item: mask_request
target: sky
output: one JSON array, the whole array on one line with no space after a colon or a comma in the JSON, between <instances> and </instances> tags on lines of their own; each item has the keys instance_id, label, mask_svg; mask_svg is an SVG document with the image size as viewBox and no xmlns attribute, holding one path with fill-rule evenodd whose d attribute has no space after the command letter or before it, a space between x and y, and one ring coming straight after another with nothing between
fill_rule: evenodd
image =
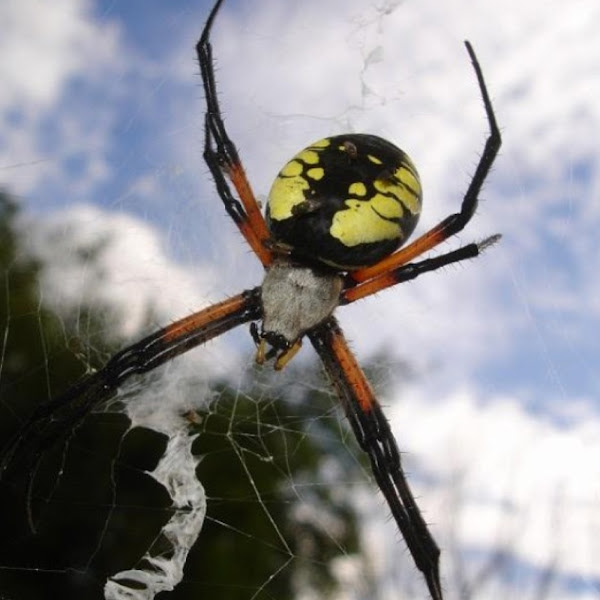
<instances>
[{"instance_id":1,"label":"sky","mask_svg":"<svg viewBox=\"0 0 600 600\"><path fill-rule=\"evenodd\" d=\"M465 499L458 542L474 555L489 549L492 529L522 532L510 573L487 591L528 590L543 573L554 572L548 593L550 598L593 598L600 589L600 551L594 539L600 525L600 415L598 361L600 346L600 254L596 237L600 221L600 104L600 4L586 0L564 3L557 0L405 1L226 0L213 34L220 98L229 131L238 147L258 198L264 200L278 168L300 149L321 137L349 131L379 134L404 149L417 165L425 191L419 234L458 208L483 147L487 125L475 77L462 41L470 39L481 63L503 136L503 148L481 196L478 212L465 230L433 253L440 253L500 231L504 238L476 260L450 267L340 310L337 314L361 361L381 350L412 365L419 376L382 399L409 465L426 474L415 482L430 522L441 522L439 537L447 542L452 537L443 521L450 494L443 482L459 478ZM225 215L202 159L203 96L193 49L212 3L202 0L126 2L79 0L4 0L0 5L3 34L0 40L0 184L21 199L29 245L49 262L43 295L57 306L72 306L91 298L119 308L123 334L138 336L150 303L159 325L260 282L262 269ZM253 344L244 330L215 343L198 360L224 370L248 360ZM78 248L109 239L96 268L82 262ZM382 572L406 552L394 538L380 560ZM394 577L385 577L392 598ZM309 347L298 360L310 359Z\"/></svg>"}]
</instances>

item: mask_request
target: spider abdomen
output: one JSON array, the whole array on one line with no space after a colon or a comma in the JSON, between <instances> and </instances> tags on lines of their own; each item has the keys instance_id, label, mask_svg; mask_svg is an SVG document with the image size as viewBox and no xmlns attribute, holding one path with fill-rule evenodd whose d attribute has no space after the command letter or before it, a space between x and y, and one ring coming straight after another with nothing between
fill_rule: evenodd
<instances>
[{"instance_id":1,"label":"spider abdomen","mask_svg":"<svg viewBox=\"0 0 600 600\"><path fill-rule=\"evenodd\" d=\"M291 247L296 257L314 260L341 270L350 270L374 264L397 249L412 233L420 216L422 195L419 176L409 157L393 144L376 136L364 134L346 134L319 140L298 153L282 169L274 182L269 195L266 215L268 226L275 240Z\"/></svg>"}]
</instances>

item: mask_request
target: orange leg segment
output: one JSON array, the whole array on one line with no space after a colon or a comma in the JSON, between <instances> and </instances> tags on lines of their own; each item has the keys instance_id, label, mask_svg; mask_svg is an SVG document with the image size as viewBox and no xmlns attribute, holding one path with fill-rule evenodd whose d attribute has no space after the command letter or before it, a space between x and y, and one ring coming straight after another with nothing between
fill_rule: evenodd
<instances>
[{"instance_id":1,"label":"orange leg segment","mask_svg":"<svg viewBox=\"0 0 600 600\"><path fill-rule=\"evenodd\" d=\"M501 238L500 233L489 237L477 243L472 243L442 255L412 263L405 264L357 285L348 287L341 293L341 304L347 304L375 293L389 287L414 279L424 273L439 269L444 266L467 259L474 258L491 245L495 243Z\"/></svg>"},{"instance_id":2,"label":"orange leg segment","mask_svg":"<svg viewBox=\"0 0 600 600\"><path fill-rule=\"evenodd\" d=\"M151 339L157 343L162 343L169 347L179 341L195 335L201 338L200 344L230 329L231 320L254 318L259 318L255 303L258 304L258 292L252 291L242 293L210 306L173 323L146 339ZM146 347L151 345L147 343Z\"/></svg>"},{"instance_id":3,"label":"orange leg segment","mask_svg":"<svg viewBox=\"0 0 600 600\"><path fill-rule=\"evenodd\" d=\"M351 279L357 282L363 282L400 267L438 245L450 236L447 232L447 223L448 219L446 219L405 247L386 257L372 266L357 270L349 274Z\"/></svg>"},{"instance_id":4,"label":"orange leg segment","mask_svg":"<svg viewBox=\"0 0 600 600\"><path fill-rule=\"evenodd\" d=\"M248 241L252 249L265 267L270 265L273 260L273 253L268 249L270 237L270 233L267 226L241 163L230 166L227 171L232 183L237 191L246 213L246 220L237 223L241 233Z\"/></svg>"},{"instance_id":5,"label":"orange leg segment","mask_svg":"<svg viewBox=\"0 0 600 600\"><path fill-rule=\"evenodd\" d=\"M227 211L265 268L273 262L273 256L268 247L270 235L258 203L252 190L242 165L237 151L226 130L219 106L213 63L210 32L221 3L217 2L213 7L196 48L206 99L205 130L205 142L204 157L213 177L219 195ZM227 180L228 178L238 194L239 200L233 196Z\"/></svg>"},{"instance_id":6,"label":"orange leg segment","mask_svg":"<svg viewBox=\"0 0 600 600\"><path fill-rule=\"evenodd\" d=\"M372 471L378 486L384 496L419 570L424 574L432 600L442 600L439 566L440 551L419 510L402 469L400 455L395 439L384 414L363 372L351 351L335 319L331 316L326 322L312 330L307 334L320 357L338 395L342 401L345 412L359 445L369 458Z\"/></svg>"}]
</instances>

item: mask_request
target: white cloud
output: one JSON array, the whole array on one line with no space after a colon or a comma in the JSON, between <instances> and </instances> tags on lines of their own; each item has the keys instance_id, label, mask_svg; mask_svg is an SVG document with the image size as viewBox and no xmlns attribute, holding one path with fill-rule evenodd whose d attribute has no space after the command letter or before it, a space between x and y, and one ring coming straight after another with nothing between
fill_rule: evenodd
<instances>
[{"instance_id":1,"label":"white cloud","mask_svg":"<svg viewBox=\"0 0 600 600\"><path fill-rule=\"evenodd\" d=\"M3 58L0 68L3 91L0 101L1 128L0 161L3 184L9 184L13 193L29 195L40 181L55 181L64 178L62 161L70 157L81 157L84 138L87 145L95 145L100 152L94 156L87 155L84 162L89 180L98 181L106 175L106 166L101 151L111 120L101 111L83 116L75 94L68 89L74 82L106 85L107 74L118 70L118 56L119 32L114 23L97 23L91 13L92 3L75 0L61 0L50 4L27 0L20 2L10 0L0 5L0 18L4 24L0 47Z\"/></svg>"},{"instance_id":2,"label":"white cloud","mask_svg":"<svg viewBox=\"0 0 600 600\"><path fill-rule=\"evenodd\" d=\"M215 273L209 266L195 265L194 269L184 268L169 256L158 230L127 215L102 211L89 205L80 205L57 213L43 221L25 220L22 229L28 251L43 263L41 286L41 292L44 303L65 318L77 314L82 307L108 311L117 339L134 340L175 320L188 315L223 297L214 287ZM221 342L211 342L209 351L200 354L202 367L208 372L222 374L236 362L238 354ZM86 323L81 322L83 341L87 342L85 329Z\"/></svg>"},{"instance_id":3,"label":"white cloud","mask_svg":"<svg viewBox=\"0 0 600 600\"><path fill-rule=\"evenodd\" d=\"M0 76L8 93L2 94L0 109L11 107L15 102L40 109L46 108L56 102L62 93L66 80L88 69L97 69L107 57L112 58L111 53L114 49L116 31L111 27L104 27L93 20L91 13L92 4L88 1L60 0L49 5L32 0L18 1L9 0L0 6L0 17L4 25L4 30L0 45L0 50L5 58L1 64Z\"/></svg>"},{"instance_id":4,"label":"white cloud","mask_svg":"<svg viewBox=\"0 0 600 600\"><path fill-rule=\"evenodd\" d=\"M516 397L486 397L463 390L433 401L421 388L417 390L404 388L392 410L387 411L397 425L393 428L404 454L405 469L412 477L419 501L443 549L443 564L450 598L456 597L456 574L464 567L467 580L475 581L477 570L497 553L507 553L477 591L477 598L506 597L515 581L520 581L518 597L534 597L533 590L541 586L542 579L551 574L550 588L544 598L595 598L597 593L594 582L600 578L598 548L594 541L600 529L597 507L600 493L600 422L595 411L588 408L561 424L526 411ZM393 560L406 560L402 544L389 548ZM578 576L580 590L570 589ZM459 547L463 556L455 554ZM418 473L427 473L424 480Z\"/></svg>"}]
</instances>

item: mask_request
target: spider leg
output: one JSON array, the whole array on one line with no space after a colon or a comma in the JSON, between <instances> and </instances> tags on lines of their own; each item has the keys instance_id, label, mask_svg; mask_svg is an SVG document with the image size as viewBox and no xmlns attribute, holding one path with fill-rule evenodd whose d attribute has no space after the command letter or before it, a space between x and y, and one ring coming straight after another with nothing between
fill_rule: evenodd
<instances>
[{"instance_id":1,"label":"spider leg","mask_svg":"<svg viewBox=\"0 0 600 600\"><path fill-rule=\"evenodd\" d=\"M217 191L228 213L259 259L265 267L272 263L273 256L268 247L270 235L258 203L254 195L235 146L226 130L219 105L214 69L210 31L223 0L218 0L213 7L196 48L206 100L204 158L214 179ZM232 183L239 196L239 200L232 195L227 179Z\"/></svg>"},{"instance_id":2,"label":"spider leg","mask_svg":"<svg viewBox=\"0 0 600 600\"><path fill-rule=\"evenodd\" d=\"M374 278L342 290L340 302L341 305L348 304L389 287L414 279L424 273L436 270L444 266L478 256L487 248L501 239L501 234L495 234L479 242L466 245L442 255L403 265L386 273L381 274Z\"/></svg>"},{"instance_id":3,"label":"spider leg","mask_svg":"<svg viewBox=\"0 0 600 600\"><path fill-rule=\"evenodd\" d=\"M31 515L31 498L36 470L46 449L72 434L76 428L95 407L110 397L132 375L148 372L177 356L241 324L260 318L261 314L259 288L254 288L184 318L150 335L113 356L103 368L83 378L61 395L39 406L3 450L0 462L0 479L7 470L27 474L27 502L30 527L34 531Z\"/></svg>"},{"instance_id":4,"label":"spider leg","mask_svg":"<svg viewBox=\"0 0 600 600\"><path fill-rule=\"evenodd\" d=\"M417 567L424 575L432 600L442 600L439 570L439 559L440 551L422 516L406 480L401 464L400 452L386 418L363 372L349 348L341 330L333 316L307 334L320 357L340 399L359 445L369 457L373 474L378 485L385 497L394 518L405 540Z\"/></svg>"},{"instance_id":5,"label":"spider leg","mask_svg":"<svg viewBox=\"0 0 600 600\"><path fill-rule=\"evenodd\" d=\"M471 44L465 40L465 45L473 66L478 82L490 130L484 149L472 179L462 201L460 212L451 215L443 220L437 225L405 247L390 255L372 266L357 270L348 275L355 282L362 282L398 268L433 248L462 230L474 215L478 205L478 196L496 158L501 146L501 137L492 105L483 76L481 68Z\"/></svg>"}]
</instances>

